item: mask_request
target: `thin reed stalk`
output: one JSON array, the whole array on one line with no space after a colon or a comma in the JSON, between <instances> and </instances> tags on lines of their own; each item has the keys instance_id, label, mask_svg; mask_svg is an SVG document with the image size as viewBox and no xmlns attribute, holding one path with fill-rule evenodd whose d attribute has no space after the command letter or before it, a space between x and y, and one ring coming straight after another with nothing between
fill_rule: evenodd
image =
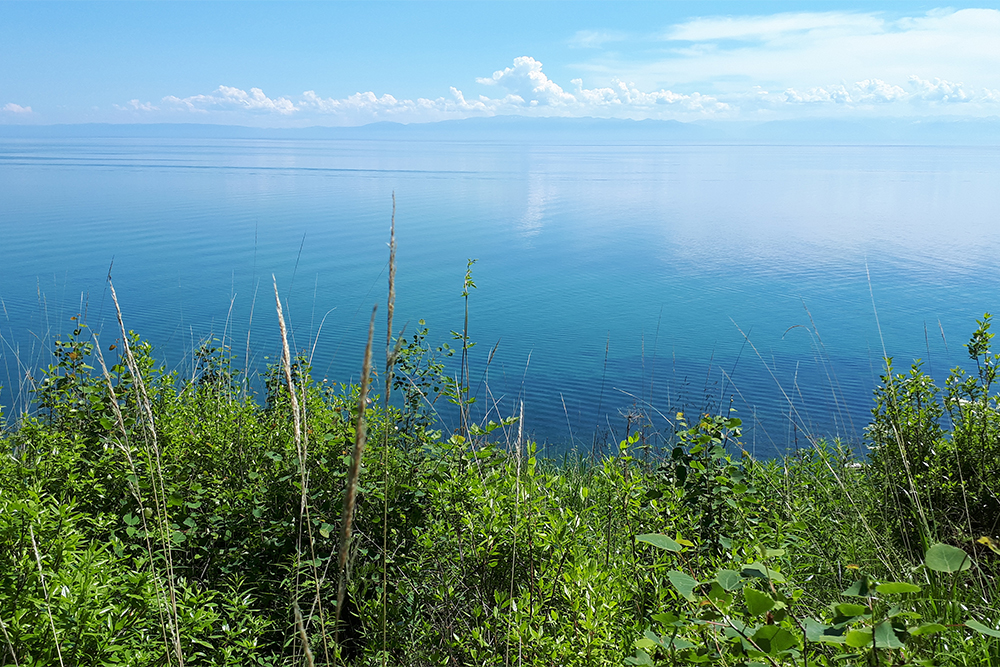
<instances>
[{"instance_id":1,"label":"thin reed stalk","mask_svg":"<svg viewBox=\"0 0 1000 667\"><path fill-rule=\"evenodd\" d=\"M362 370L361 384L358 401L354 448L352 454L351 466L349 470L342 520L339 559L338 601L336 611L334 634L335 641L337 641L340 627L340 620L345 598L348 575L347 569L358 483L362 458L366 441L366 424L365 413L370 383L372 346L377 305L372 310Z\"/></svg>"},{"instance_id":2,"label":"thin reed stalk","mask_svg":"<svg viewBox=\"0 0 1000 667\"><path fill-rule=\"evenodd\" d=\"M392 192L392 211L390 229L390 246L387 306L386 358L384 404L386 413L388 417L393 370L395 360L399 347L393 348L393 322L395 302L396 249L395 228L395 218L396 208L395 193ZM382 599L381 620L382 642L382 660L383 666L387 664L387 592L388 588L387 575L387 550L389 495L388 458L388 444L389 430L388 424L384 430L383 449L383 489L384 501L382 523L383 527L381 560L382 578Z\"/></svg>"},{"instance_id":3,"label":"thin reed stalk","mask_svg":"<svg viewBox=\"0 0 1000 667\"><path fill-rule=\"evenodd\" d=\"M153 490L162 548L167 570L167 584L171 613L169 627L179 667L183 667L184 659L180 636L180 626L176 598L176 589L172 550L168 541L169 527L166 505L167 496L164 484L164 475L152 409L144 379L130 345L128 332L124 325L122 313L109 271L108 280L109 289L116 311L117 319L122 336L122 345L127 366L138 390L137 401L146 418L144 419L147 435L146 453L153 477L151 486Z\"/></svg>"},{"instance_id":4,"label":"thin reed stalk","mask_svg":"<svg viewBox=\"0 0 1000 667\"><path fill-rule=\"evenodd\" d=\"M33 527L29 525L29 531L36 561L43 590L48 618L53 635L53 639L60 665L64 665L59 639L56 630L52 614L49 595L44 575L41 558L34 534Z\"/></svg>"},{"instance_id":5,"label":"thin reed stalk","mask_svg":"<svg viewBox=\"0 0 1000 667\"><path fill-rule=\"evenodd\" d=\"M105 362L98 337L95 333L91 332L94 342L94 348L109 394L111 408L122 436L119 446L125 455L131 473L134 480L139 480L139 473L133 458L127 430L110 373ZM160 605L160 596L169 597L162 589L162 585L156 571L154 552L150 536L151 534L145 512L141 511L137 513L142 523L147 554L149 558L149 564L150 572L156 585L155 589L157 597L157 612L160 618L164 643L169 646L170 642L166 634L166 629L169 625L163 617L163 609ZM130 480L128 485L140 508L144 507L145 503L139 485ZM166 511L157 506L158 514Z\"/></svg>"},{"instance_id":6,"label":"thin reed stalk","mask_svg":"<svg viewBox=\"0 0 1000 667\"><path fill-rule=\"evenodd\" d=\"M307 455L307 444L303 441L302 414L298 400L291 371L290 351L286 326L275 276L272 274L279 327L282 341L282 364L290 401L293 423L293 432L300 473L300 491L299 528L297 535L294 587L292 600L296 626L301 640L303 652L307 663L311 667L314 663L303 618L298 604L302 545L301 545L303 526L309 539L310 553L310 562L313 569L313 579L316 589L316 601L323 626L323 618L318 571L315 565L315 549L311 523L309 519ZM326 633L323 631L324 646L326 649Z\"/></svg>"}]
</instances>

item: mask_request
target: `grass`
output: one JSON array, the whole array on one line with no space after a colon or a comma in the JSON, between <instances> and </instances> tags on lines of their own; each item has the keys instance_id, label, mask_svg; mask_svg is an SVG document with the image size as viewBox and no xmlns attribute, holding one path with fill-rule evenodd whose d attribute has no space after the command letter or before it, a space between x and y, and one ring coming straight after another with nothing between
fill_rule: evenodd
<instances>
[{"instance_id":1,"label":"grass","mask_svg":"<svg viewBox=\"0 0 1000 667\"><path fill-rule=\"evenodd\" d=\"M816 441L793 457L759 462L745 452L738 415L674 414L676 433L663 455L651 454L638 426L606 456L540 458L513 418L476 425L468 416L468 301L473 282L467 266L460 377L448 378L421 330L387 338L382 401L371 395L373 312L359 386L314 383L306 356L291 351L276 285L276 312L283 343L282 359L265 373L263 395L250 396L229 348L203 346L193 376L182 379L156 362L150 345L128 330L118 309L121 338L109 367L100 341L80 321L59 343L27 410L0 441L0 665L676 665L1000 665L998 506L1000 417L992 387L1000 358L990 353L989 317L983 319L968 345L979 372L971 377L956 370L942 392L916 366L902 376L889 367L876 396L868 437L874 452L867 460L837 443ZM434 405L439 398L455 402L463 419L460 432L448 437L439 432ZM387 330L392 331L395 265L391 260Z\"/></svg>"}]
</instances>

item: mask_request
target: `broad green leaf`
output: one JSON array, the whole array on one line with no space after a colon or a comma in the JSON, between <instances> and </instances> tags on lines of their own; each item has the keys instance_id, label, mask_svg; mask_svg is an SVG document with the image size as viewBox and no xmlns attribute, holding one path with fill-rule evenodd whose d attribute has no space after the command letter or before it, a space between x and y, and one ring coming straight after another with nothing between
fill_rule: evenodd
<instances>
[{"instance_id":1,"label":"broad green leaf","mask_svg":"<svg viewBox=\"0 0 1000 667\"><path fill-rule=\"evenodd\" d=\"M838 629L810 618L805 618L805 632L807 641L814 642L820 642L832 644L844 644L845 638L842 629Z\"/></svg>"},{"instance_id":2,"label":"broad green leaf","mask_svg":"<svg viewBox=\"0 0 1000 667\"><path fill-rule=\"evenodd\" d=\"M686 624L678 615L671 612L654 614L651 618L665 626L682 627Z\"/></svg>"},{"instance_id":3,"label":"broad green leaf","mask_svg":"<svg viewBox=\"0 0 1000 667\"><path fill-rule=\"evenodd\" d=\"M920 586L903 582L887 582L877 586L876 591L882 594L894 594L917 593L921 592L922 588Z\"/></svg>"},{"instance_id":4,"label":"broad green leaf","mask_svg":"<svg viewBox=\"0 0 1000 667\"><path fill-rule=\"evenodd\" d=\"M862 630L850 630L845 637L845 644L854 648L862 648L872 643L872 630L869 628Z\"/></svg>"},{"instance_id":5,"label":"broad green leaf","mask_svg":"<svg viewBox=\"0 0 1000 667\"><path fill-rule=\"evenodd\" d=\"M797 644L797 639L791 633L777 625L764 625L755 632L753 636L753 640L762 650L770 655L776 655L793 647Z\"/></svg>"},{"instance_id":6,"label":"broad green leaf","mask_svg":"<svg viewBox=\"0 0 1000 667\"><path fill-rule=\"evenodd\" d=\"M743 567L740 574L745 578L758 578L767 579L776 583L783 583L785 580L781 574L769 568L765 565L761 563L752 563Z\"/></svg>"},{"instance_id":7,"label":"broad green leaf","mask_svg":"<svg viewBox=\"0 0 1000 667\"><path fill-rule=\"evenodd\" d=\"M769 596L752 588L745 588L744 593L748 610L752 616L759 616L771 610L775 605L774 600Z\"/></svg>"},{"instance_id":8,"label":"broad green leaf","mask_svg":"<svg viewBox=\"0 0 1000 667\"><path fill-rule=\"evenodd\" d=\"M666 535L658 534L643 534L636 537L637 541L647 543L664 550L675 552L680 552L682 549L681 545Z\"/></svg>"},{"instance_id":9,"label":"broad green leaf","mask_svg":"<svg viewBox=\"0 0 1000 667\"><path fill-rule=\"evenodd\" d=\"M857 597L867 597L870 593L870 584L866 575L863 575L857 580L845 591L842 594L846 596Z\"/></svg>"},{"instance_id":10,"label":"broad green leaf","mask_svg":"<svg viewBox=\"0 0 1000 667\"><path fill-rule=\"evenodd\" d=\"M881 623L875 628L874 635L874 643L875 647L885 649L896 649L903 648L904 644L900 641L895 632L890 621L886 620Z\"/></svg>"},{"instance_id":11,"label":"broad green leaf","mask_svg":"<svg viewBox=\"0 0 1000 667\"><path fill-rule=\"evenodd\" d=\"M971 559L963 550L953 546L941 543L937 543L930 547L925 554L925 564L929 569L940 572L953 573L971 569Z\"/></svg>"},{"instance_id":12,"label":"broad green leaf","mask_svg":"<svg viewBox=\"0 0 1000 667\"><path fill-rule=\"evenodd\" d=\"M852 617L863 616L869 613L869 609L867 606L848 603L844 603L835 606L835 609L838 614L844 617Z\"/></svg>"},{"instance_id":13,"label":"broad green leaf","mask_svg":"<svg viewBox=\"0 0 1000 667\"><path fill-rule=\"evenodd\" d=\"M684 597L692 602L696 599L693 593L694 589L700 585L699 582L685 573L674 570L670 570L667 575L671 583L678 592Z\"/></svg>"},{"instance_id":14,"label":"broad green leaf","mask_svg":"<svg viewBox=\"0 0 1000 667\"><path fill-rule=\"evenodd\" d=\"M716 581L711 581L711 590L707 593L707 597L711 600L723 606L730 604L734 597L729 593Z\"/></svg>"},{"instance_id":15,"label":"broad green leaf","mask_svg":"<svg viewBox=\"0 0 1000 667\"><path fill-rule=\"evenodd\" d=\"M1000 638L1000 630L996 630L985 625L973 619L965 621L965 626L982 634L993 637Z\"/></svg>"},{"instance_id":16,"label":"broad green leaf","mask_svg":"<svg viewBox=\"0 0 1000 667\"><path fill-rule=\"evenodd\" d=\"M743 580L739 573L732 570L724 569L718 572L715 579L725 590L730 591L737 590L741 585L742 587Z\"/></svg>"},{"instance_id":17,"label":"broad green leaf","mask_svg":"<svg viewBox=\"0 0 1000 667\"><path fill-rule=\"evenodd\" d=\"M691 642L675 636L674 638L661 640L661 645L665 648L669 649L682 650L695 646L695 644Z\"/></svg>"},{"instance_id":18,"label":"broad green leaf","mask_svg":"<svg viewBox=\"0 0 1000 667\"><path fill-rule=\"evenodd\" d=\"M918 636L932 634L947 630L946 626L936 623L925 623L918 626L909 628L908 630L911 636Z\"/></svg>"},{"instance_id":19,"label":"broad green leaf","mask_svg":"<svg viewBox=\"0 0 1000 667\"><path fill-rule=\"evenodd\" d=\"M626 657L624 661L628 664L643 667L653 667L654 664L651 658L645 651L641 650L642 647L637 647L638 649L635 657Z\"/></svg>"}]
</instances>

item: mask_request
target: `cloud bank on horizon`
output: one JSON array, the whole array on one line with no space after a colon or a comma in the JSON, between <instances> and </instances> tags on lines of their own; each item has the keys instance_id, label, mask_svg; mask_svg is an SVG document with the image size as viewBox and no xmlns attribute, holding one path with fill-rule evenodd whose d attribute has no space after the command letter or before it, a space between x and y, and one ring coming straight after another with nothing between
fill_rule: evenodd
<instances>
[{"instance_id":1,"label":"cloud bank on horizon","mask_svg":"<svg viewBox=\"0 0 1000 667\"><path fill-rule=\"evenodd\" d=\"M1000 11L993 9L936 9L921 15L890 19L879 12L799 12L757 16L700 17L677 23L659 31L642 34L608 30L579 31L563 43L579 59L566 67L580 74L568 81L555 81L545 73L542 62L530 55L520 55L491 74L450 86L447 94L410 98L369 91L342 97L325 97L316 90L270 95L257 86L246 90L224 84L212 91L172 92L155 101L135 99L111 105L120 121L242 122L275 125L356 125L378 121L425 122L481 116L507 115L696 120L701 119L769 120L781 118L875 116L1000 116ZM0 116L27 118L39 115L25 99L0 105Z\"/></svg>"}]
</instances>

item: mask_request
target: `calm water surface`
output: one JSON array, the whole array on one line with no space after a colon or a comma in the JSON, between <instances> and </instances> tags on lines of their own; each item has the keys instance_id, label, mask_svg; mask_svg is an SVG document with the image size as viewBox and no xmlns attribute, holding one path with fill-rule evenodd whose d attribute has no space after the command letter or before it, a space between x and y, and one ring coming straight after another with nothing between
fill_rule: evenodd
<instances>
[{"instance_id":1,"label":"calm water surface","mask_svg":"<svg viewBox=\"0 0 1000 667\"><path fill-rule=\"evenodd\" d=\"M279 351L271 275L287 301L296 348L314 350L314 374L331 382L357 380L369 313L376 302L384 312L392 192L397 197L398 275L397 323L413 330L423 318L436 345L462 326L461 288L467 259L477 258L469 314L477 405L492 418L513 414L523 398L526 431L555 450L623 437L627 420L641 413L657 431L668 432L675 412L735 407L745 422L745 443L760 455L804 445L806 436L836 436L861 442L884 349L904 367L918 356L938 379L964 360L963 346L984 311L997 311L1000 245L1000 149L948 147L556 146L429 142L88 139L84 140L0 140L0 400L9 418L28 398L24 371L46 364L53 339L70 330L78 312L109 341L117 337L105 278L110 264L128 327L150 340L167 366L190 375L192 350L207 337L226 338L243 364L259 369ZM455 428L454 414L444 411L445 428Z\"/></svg>"}]
</instances>

